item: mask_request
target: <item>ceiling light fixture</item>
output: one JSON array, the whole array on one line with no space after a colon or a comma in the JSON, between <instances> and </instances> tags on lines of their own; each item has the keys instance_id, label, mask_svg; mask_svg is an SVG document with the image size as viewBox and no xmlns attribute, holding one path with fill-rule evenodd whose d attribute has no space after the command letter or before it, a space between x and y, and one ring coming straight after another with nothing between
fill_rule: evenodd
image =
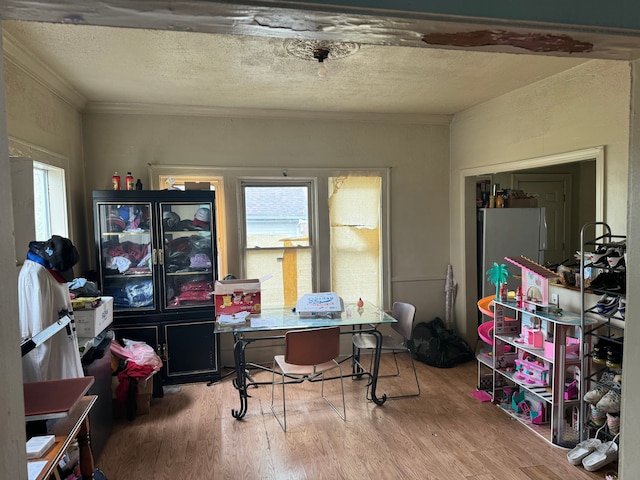
<instances>
[{"instance_id":1,"label":"ceiling light fixture","mask_svg":"<svg viewBox=\"0 0 640 480\"><path fill-rule=\"evenodd\" d=\"M313 40L307 40L287 39L284 43L285 51L289 54L298 58L309 61L315 61L319 64L317 72L319 76L325 76L328 72L325 64L325 60L333 61L344 58L357 52L359 48L359 44L352 42L344 42Z\"/></svg>"}]
</instances>

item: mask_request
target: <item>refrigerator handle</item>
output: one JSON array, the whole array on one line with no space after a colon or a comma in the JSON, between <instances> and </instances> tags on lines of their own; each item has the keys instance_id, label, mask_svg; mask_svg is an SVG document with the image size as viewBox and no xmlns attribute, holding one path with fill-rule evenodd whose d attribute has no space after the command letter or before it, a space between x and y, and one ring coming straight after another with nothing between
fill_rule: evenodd
<instances>
[{"instance_id":1,"label":"refrigerator handle","mask_svg":"<svg viewBox=\"0 0 640 480\"><path fill-rule=\"evenodd\" d=\"M542 210L541 221L541 226L540 233L541 237L540 242L540 248L542 251L546 251L547 247L547 230L546 215L544 209Z\"/></svg>"}]
</instances>

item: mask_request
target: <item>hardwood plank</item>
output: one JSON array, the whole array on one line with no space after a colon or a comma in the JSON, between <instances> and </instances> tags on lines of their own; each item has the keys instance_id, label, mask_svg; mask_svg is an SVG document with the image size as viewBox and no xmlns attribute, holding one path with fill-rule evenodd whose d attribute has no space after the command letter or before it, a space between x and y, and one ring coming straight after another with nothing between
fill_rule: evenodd
<instances>
[{"instance_id":1,"label":"hardwood plank","mask_svg":"<svg viewBox=\"0 0 640 480\"><path fill-rule=\"evenodd\" d=\"M230 377L210 387L203 383L170 388L162 399L152 399L151 413L136 417L133 421L117 420L112 434L97 464L111 480L124 480L132 478L155 478L169 480L177 478L290 480L389 479L532 480L572 479L579 480L601 480L605 471L614 470L615 463L597 472L587 472L566 462L566 450L551 445L511 418L494 405L477 401L470 393L475 389L476 365L472 362L450 369L437 369L418 362L417 366L422 393L419 397L389 400L381 408L365 399L366 382L344 379L348 421L343 422L320 397L320 383L287 386L287 408L288 432L284 433L270 411L271 387L250 388L249 410L243 421L236 421L230 412L240 404ZM409 362L401 357L401 376L380 379L379 393L412 389L413 380ZM334 381L324 386L333 399L339 401L339 383ZM393 370L392 356L383 355L384 371ZM255 372L256 380L271 381L270 372Z\"/></svg>"}]
</instances>

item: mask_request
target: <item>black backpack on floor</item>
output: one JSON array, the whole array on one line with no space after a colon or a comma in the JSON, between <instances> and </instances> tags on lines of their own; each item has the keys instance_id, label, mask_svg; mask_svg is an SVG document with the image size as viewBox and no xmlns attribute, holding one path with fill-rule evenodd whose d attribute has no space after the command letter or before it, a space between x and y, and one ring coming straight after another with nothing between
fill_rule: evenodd
<instances>
[{"instance_id":1,"label":"black backpack on floor","mask_svg":"<svg viewBox=\"0 0 640 480\"><path fill-rule=\"evenodd\" d=\"M413 331L412 337L409 343L409 347L416 359L428 365L441 368L450 368L456 365L470 361L474 359L474 354L468 343L463 339L459 337L451 330L446 328L441 318L437 317L429 322L422 322L416 325Z\"/></svg>"}]
</instances>

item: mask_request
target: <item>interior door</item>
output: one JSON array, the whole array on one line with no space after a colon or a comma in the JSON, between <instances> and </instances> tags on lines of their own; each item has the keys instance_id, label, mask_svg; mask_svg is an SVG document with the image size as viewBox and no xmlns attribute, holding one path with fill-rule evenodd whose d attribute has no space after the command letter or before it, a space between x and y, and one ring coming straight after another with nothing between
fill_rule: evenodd
<instances>
[{"instance_id":1,"label":"interior door","mask_svg":"<svg viewBox=\"0 0 640 480\"><path fill-rule=\"evenodd\" d=\"M530 194L537 194L539 207L544 207L546 212L547 232L547 248L545 252L545 264L558 264L570 258L569 247L570 243L568 237L570 231L571 213L571 203L566 200L571 198L571 176L567 174L513 174L513 188L525 191Z\"/></svg>"}]
</instances>

